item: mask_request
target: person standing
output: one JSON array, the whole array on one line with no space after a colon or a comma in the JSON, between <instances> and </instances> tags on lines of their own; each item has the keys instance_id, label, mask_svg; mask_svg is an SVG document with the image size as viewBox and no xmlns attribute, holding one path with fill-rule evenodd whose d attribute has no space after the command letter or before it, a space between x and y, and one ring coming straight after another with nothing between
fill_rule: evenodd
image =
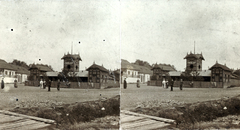
<instances>
[{"instance_id":1,"label":"person standing","mask_svg":"<svg viewBox=\"0 0 240 130\"><path fill-rule=\"evenodd\" d=\"M17 88L18 87L17 84L17 80L15 78L14 83L14 87Z\"/></svg>"},{"instance_id":2,"label":"person standing","mask_svg":"<svg viewBox=\"0 0 240 130\"><path fill-rule=\"evenodd\" d=\"M2 78L1 85L1 89L4 89L4 78Z\"/></svg>"},{"instance_id":3,"label":"person standing","mask_svg":"<svg viewBox=\"0 0 240 130\"><path fill-rule=\"evenodd\" d=\"M41 78L40 83L40 89L43 88L43 82Z\"/></svg>"},{"instance_id":4,"label":"person standing","mask_svg":"<svg viewBox=\"0 0 240 130\"><path fill-rule=\"evenodd\" d=\"M52 81L50 80L49 79L48 86L48 91L50 91Z\"/></svg>"},{"instance_id":5,"label":"person standing","mask_svg":"<svg viewBox=\"0 0 240 130\"><path fill-rule=\"evenodd\" d=\"M170 84L169 84L171 88L170 92L171 91L173 91L174 80L172 79L171 78Z\"/></svg>"},{"instance_id":6,"label":"person standing","mask_svg":"<svg viewBox=\"0 0 240 130\"><path fill-rule=\"evenodd\" d=\"M58 91L60 91L60 82L61 84L60 79L58 79L57 88Z\"/></svg>"},{"instance_id":7,"label":"person standing","mask_svg":"<svg viewBox=\"0 0 240 130\"><path fill-rule=\"evenodd\" d=\"M162 84L163 88L166 88L166 83L165 79L163 79Z\"/></svg>"},{"instance_id":8,"label":"person standing","mask_svg":"<svg viewBox=\"0 0 240 130\"><path fill-rule=\"evenodd\" d=\"M124 89L128 88L127 87L127 82L125 77L124 82Z\"/></svg>"},{"instance_id":9,"label":"person standing","mask_svg":"<svg viewBox=\"0 0 240 130\"><path fill-rule=\"evenodd\" d=\"M43 89L47 88L46 87L46 82L44 78L43 83Z\"/></svg>"},{"instance_id":10,"label":"person standing","mask_svg":"<svg viewBox=\"0 0 240 130\"><path fill-rule=\"evenodd\" d=\"M181 78L180 83L180 90L182 90L183 84L183 80Z\"/></svg>"},{"instance_id":11,"label":"person standing","mask_svg":"<svg viewBox=\"0 0 240 130\"><path fill-rule=\"evenodd\" d=\"M140 82L141 81L137 80L137 88L140 88Z\"/></svg>"}]
</instances>

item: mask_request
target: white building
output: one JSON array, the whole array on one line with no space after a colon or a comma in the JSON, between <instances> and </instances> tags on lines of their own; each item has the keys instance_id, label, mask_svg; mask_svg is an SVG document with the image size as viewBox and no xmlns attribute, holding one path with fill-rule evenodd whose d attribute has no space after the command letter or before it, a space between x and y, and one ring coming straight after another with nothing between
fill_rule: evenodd
<instances>
[{"instance_id":1,"label":"white building","mask_svg":"<svg viewBox=\"0 0 240 130\"><path fill-rule=\"evenodd\" d=\"M139 70L126 60L123 60L122 58L121 63L121 78L122 84L125 78L126 78L127 83L136 83L138 79L140 82L140 79Z\"/></svg>"},{"instance_id":2,"label":"white building","mask_svg":"<svg viewBox=\"0 0 240 130\"><path fill-rule=\"evenodd\" d=\"M125 78L126 78L127 83L136 83L138 79L141 83L148 83L146 82L150 81L150 77L152 74L152 72L150 68L143 66L131 63L130 64L127 60L123 60L122 58L121 63L121 78L122 84Z\"/></svg>"},{"instance_id":3,"label":"white building","mask_svg":"<svg viewBox=\"0 0 240 130\"><path fill-rule=\"evenodd\" d=\"M5 61L1 59L0 60L0 76L1 80L4 79L4 83L14 83L14 80L17 79L16 74L15 76L16 70L15 68L14 68L9 64Z\"/></svg>"}]
</instances>

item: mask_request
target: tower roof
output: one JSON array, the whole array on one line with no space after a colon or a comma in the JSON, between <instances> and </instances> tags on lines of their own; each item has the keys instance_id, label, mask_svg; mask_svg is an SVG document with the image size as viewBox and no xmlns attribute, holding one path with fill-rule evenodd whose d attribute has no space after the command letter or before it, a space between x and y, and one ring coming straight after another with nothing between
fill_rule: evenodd
<instances>
[{"instance_id":1,"label":"tower roof","mask_svg":"<svg viewBox=\"0 0 240 130\"><path fill-rule=\"evenodd\" d=\"M75 59L73 60L77 59L81 61L82 61L82 60L79 54L67 54L65 55L60 59L71 58Z\"/></svg>"},{"instance_id":2,"label":"tower roof","mask_svg":"<svg viewBox=\"0 0 240 130\"><path fill-rule=\"evenodd\" d=\"M197 54L189 53L191 54L187 54L184 58L185 59L189 58L193 58L205 60L202 54Z\"/></svg>"}]
</instances>

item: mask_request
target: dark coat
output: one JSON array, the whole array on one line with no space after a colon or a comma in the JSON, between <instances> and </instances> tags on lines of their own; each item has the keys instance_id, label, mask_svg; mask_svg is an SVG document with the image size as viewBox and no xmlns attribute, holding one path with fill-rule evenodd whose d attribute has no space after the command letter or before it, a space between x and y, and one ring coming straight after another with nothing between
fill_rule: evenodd
<instances>
[{"instance_id":1,"label":"dark coat","mask_svg":"<svg viewBox=\"0 0 240 130\"><path fill-rule=\"evenodd\" d=\"M127 88L127 83L125 79L124 82L124 88Z\"/></svg>"},{"instance_id":2,"label":"dark coat","mask_svg":"<svg viewBox=\"0 0 240 130\"><path fill-rule=\"evenodd\" d=\"M4 87L4 81L2 79L1 86L2 90Z\"/></svg>"},{"instance_id":3,"label":"dark coat","mask_svg":"<svg viewBox=\"0 0 240 130\"><path fill-rule=\"evenodd\" d=\"M51 85L52 81L48 81L48 86L51 87Z\"/></svg>"}]
</instances>

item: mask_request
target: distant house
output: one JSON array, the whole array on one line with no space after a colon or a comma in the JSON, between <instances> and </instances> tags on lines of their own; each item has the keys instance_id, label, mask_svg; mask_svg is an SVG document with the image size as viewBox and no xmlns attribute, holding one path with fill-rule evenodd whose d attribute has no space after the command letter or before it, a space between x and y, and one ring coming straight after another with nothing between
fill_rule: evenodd
<instances>
[{"instance_id":1,"label":"distant house","mask_svg":"<svg viewBox=\"0 0 240 130\"><path fill-rule=\"evenodd\" d=\"M135 65L137 64L132 64L134 68L136 68L138 71L139 69L138 73L140 77L140 82L143 83L148 83L146 82L150 81L150 76L154 74L153 73L150 68L146 67L147 66Z\"/></svg>"},{"instance_id":2,"label":"distant house","mask_svg":"<svg viewBox=\"0 0 240 130\"><path fill-rule=\"evenodd\" d=\"M96 83L106 83L108 81L109 75L109 71L105 68L102 66L98 65L94 63L92 64L94 65L92 65L87 69L88 73L88 80L91 84L91 82Z\"/></svg>"},{"instance_id":3,"label":"distant house","mask_svg":"<svg viewBox=\"0 0 240 130\"><path fill-rule=\"evenodd\" d=\"M121 62L121 81L122 79L121 83L123 83L124 79L126 78L127 83L136 83L138 79L140 82L140 77L139 73L140 69L127 61L127 60L122 59Z\"/></svg>"},{"instance_id":4,"label":"distant house","mask_svg":"<svg viewBox=\"0 0 240 130\"><path fill-rule=\"evenodd\" d=\"M217 62L210 68L211 72L211 82L216 82L217 85L223 87L224 87L224 83L226 83L230 82L232 74L232 70L230 69L225 65L220 64Z\"/></svg>"},{"instance_id":5,"label":"distant house","mask_svg":"<svg viewBox=\"0 0 240 130\"><path fill-rule=\"evenodd\" d=\"M120 80L120 69L113 71L114 77L116 82L119 82Z\"/></svg>"},{"instance_id":6,"label":"distant house","mask_svg":"<svg viewBox=\"0 0 240 130\"><path fill-rule=\"evenodd\" d=\"M0 78L1 78L0 80L2 80L2 78L4 78L4 82L7 83L14 83L14 80L17 79L16 74L16 70L17 72L16 68L13 67L8 63L4 60L0 59Z\"/></svg>"},{"instance_id":7,"label":"distant house","mask_svg":"<svg viewBox=\"0 0 240 130\"><path fill-rule=\"evenodd\" d=\"M47 78L47 72L54 72L52 68L50 66L41 64L32 64L30 68L29 67L30 75L28 79L31 83L27 84L30 85L38 85L40 80L42 79L40 78L44 78L46 80L45 78Z\"/></svg>"},{"instance_id":8,"label":"distant house","mask_svg":"<svg viewBox=\"0 0 240 130\"><path fill-rule=\"evenodd\" d=\"M167 78L169 75L170 77L169 72L172 71L176 71L174 67L168 64L169 65L165 64L158 64L156 63L151 70L153 71L153 76L150 78L153 80L163 80L163 78Z\"/></svg>"},{"instance_id":9,"label":"distant house","mask_svg":"<svg viewBox=\"0 0 240 130\"><path fill-rule=\"evenodd\" d=\"M29 74L30 76L30 71L26 68L16 65L12 64L9 64L16 70L15 74L17 78L17 81L21 83L25 83L23 82L27 81Z\"/></svg>"}]
</instances>

